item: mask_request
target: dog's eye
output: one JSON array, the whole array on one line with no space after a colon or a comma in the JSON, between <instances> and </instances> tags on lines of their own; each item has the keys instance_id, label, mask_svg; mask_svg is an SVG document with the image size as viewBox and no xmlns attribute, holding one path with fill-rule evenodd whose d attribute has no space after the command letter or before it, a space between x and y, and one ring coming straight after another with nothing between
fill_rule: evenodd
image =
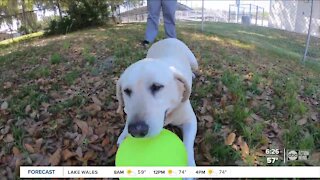
<instances>
[{"instance_id":1,"label":"dog's eye","mask_svg":"<svg viewBox=\"0 0 320 180\"><path fill-rule=\"evenodd\" d=\"M151 89L152 94L154 94L164 87L163 85L154 83L154 85L153 83L150 87L150 91Z\"/></svg>"},{"instance_id":2,"label":"dog's eye","mask_svg":"<svg viewBox=\"0 0 320 180\"><path fill-rule=\"evenodd\" d=\"M124 90L125 94L129 96L131 95L132 91L132 90L127 88L125 89Z\"/></svg>"}]
</instances>

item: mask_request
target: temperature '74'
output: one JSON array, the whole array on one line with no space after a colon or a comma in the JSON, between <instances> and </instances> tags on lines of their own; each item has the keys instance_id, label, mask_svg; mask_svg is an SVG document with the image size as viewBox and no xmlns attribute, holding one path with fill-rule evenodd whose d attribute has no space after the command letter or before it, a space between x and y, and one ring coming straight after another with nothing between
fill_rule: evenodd
<instances>
[{"instance_id":1,"label":"temperature '74'","mask_svg":"<svg viewBox=\"0 0 320 180\"><path fill-rule=\"evenodd\" d=\"M219 170L219 174L225 174L227 171L228 170Z\"/></svg>"}]
</instances>

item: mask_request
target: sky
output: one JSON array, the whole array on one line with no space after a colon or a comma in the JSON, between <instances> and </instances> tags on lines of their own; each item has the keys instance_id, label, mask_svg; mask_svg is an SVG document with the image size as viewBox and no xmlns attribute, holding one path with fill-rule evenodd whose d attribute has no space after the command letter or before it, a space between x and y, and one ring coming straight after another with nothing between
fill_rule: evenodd
<instances>
[{"instance_id":1,"label":"sky","mask_svg":"<svg viewBox=\"0 0 320 180\"><path fill-rule=\"evenodd\" d=\"M236 0L204 0L204 7L207 9L216 9L225 10L229 10L229 5L232 4L236 4ZM240 3L243 4L251 4L259 6L264 8L266 12L270 12L269 11L270 0L240 0ZM177 1L188 6L192 8L201 7L202 7L202 0L179 0Z\"/></svg>"}]
</instances>

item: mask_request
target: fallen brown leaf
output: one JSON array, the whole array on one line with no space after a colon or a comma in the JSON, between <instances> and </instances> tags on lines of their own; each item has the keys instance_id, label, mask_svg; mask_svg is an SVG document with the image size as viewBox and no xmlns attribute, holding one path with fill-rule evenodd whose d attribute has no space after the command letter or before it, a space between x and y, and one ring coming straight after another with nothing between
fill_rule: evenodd
<instances>
[{"instance_id":1,"label":"fallen brown leaf","mask_svg":"<svg viewBox=\"0 0 320 180\"><path fill-rule=\"evenodd\" d=\"M213 162L214 160L214 159L209 152L208 153L204 153L203 155L209 162Z\"/></svg>"},{"instance_id":2,"label":"fallen brown leaf","mask_svg":"<svg viewBox=\"0 0 320 180\"><path fill-rule=\"evenodd\" d=\"M253 113L250 115L254 120L262 122L260 121L264 121L264 119L257 115L258 114Z\"/></svg>"},{"instance_id":3,"label":"fallen brown leaf","mask_svg":"<svg viewBox=\"0 0 320 180\"><path fill-rule=\"evenodd\" d=\"M297 121L297 125L301 125L299 126L306 124L307 122L307 117L305 117Z\"/></svg>"},{"instance_id":4,"label":"fallen brown leaf","mask_svg":"<svg viewBox=\"0 0 320 180\"><path fill-rule=\"evenodd\" d=\"M244 76L245 79L251 81L253 77L254 74L251 72L250 72Z\"/></svg>"},{"instance_id":5,"label":"fallen brown leaf","mask_svg":"<svg viewBox=\"0 0 320 180\"><path fill-rule=\"evenodd\" d=\"M43 140L43 138L40 138L35 141L35 146L34 147L36 152L40 152L41 147Z\"/></svg>"},{"instance_id":6,"label":"fallen brown leaf","mask_svg":"<svg viewBox=\"0 0 320 180\"><path fill-rule=\"evenodd\" d=\"M250 116L248 116L245 120L246 124L248 124L248 125L253 123L254 121L254 119Z\"/></svg>"},{"instance_id":7,"label":"fallen brown leaf","mask_svg":"<svg viewBox=\"0 0 320 180\"><path fill-rule=\"evenodd\" d=\"M94 104L98 105L99 106L103 106L102 102L100 101L96 95L95 95L90 98L93 100Z\"/></svg>"},{"instance_id":8,"label":"fallen brown leaf","mask_svg":"<svg viewBox=\"0 0 320 180\"><path fill-rule=\"evenodd\" d=\"M15 169L18 169L21 165L22 161L21 163L22 159L22 157L19 157L15 159ZM9 169L8 166L7 168ZM11 175L10 174L10 176L11 176Z\"/></svg>"},{"instance_id":9,"label":"fallen brown leaf","mask_svg":"<svg viewBox=\"0 0 320 180\"><path fill-rule=\"evenodd\" d=\"M223 108L225 108L227 100L227 96L225 95L224 94L220 101L220 106Z\"/></svg>"},{"instance_id":10,"label":"fallen brown leaf","mask_svg":"<svg viewBox=\"0 0 320 180\"><path fill-rule=\"evenodd\" d=\"M33 120L36 116L37 118L38 112L37 111L34 111L29 115Z\"/></svg>"},{"instance_id":11,"label":"fallen brown leaf","mask_svg":"<svg viewBox=\"0 0 320 180\"><path fill-rule=\"evenodd\" d=\"M94 151L90 150L86 152L83 158L85 161L86 159L86 161L95 159L96 155L96 153Z\"/></svg>"},{"instance_id":12,"label":"fallen brown leaf","mask_svg":"<svg viewBox=\"0 0 320 180\"><path fill-rule=\"evenodd\" d=\"M78 157L82 158L83 156L82 148L80 147L79 146L76 150L76 153Z\"/></svg>"},{"instance_id":13,"label":"fallen brown leaf","mask_svg":"<svg viewBox=\"0 0 320 180\"><path fill-rule=\"evenodd\" d=\"M270 125L272 128L274 130L278 133L280 130L280 128L277 122L272 122Z\"/></svg>"},{"instance_id":14,"label":"fallen brown leaf","mask_svg":"<svg viewBox=\"0 0 320 180\"><path fill-rule=\"evenodd\" d=\"M246 158L249 154L249 148L246 142L242 142L242 144L240 145L242 156L242 157Z\"/></svg>"},{"instance_id":15,"label":"fallen brown leaf","mask_svg":"<svg viewBox=\"0 0 320 180\"><path fill-rule=\"evenodd\" d=\"M12 154L13 152L14 156L18 156L21 155L20 150L18 148L14 146L12 149Z\"/></svg>"},{"instance_id":16,"label":"fallen brown leaf","mask_svg":"<svg viewBox=\"0 0 320 180\"><path fill-rule=\"evenodd\" d=\"M204 115L206 116L201 116L199 119L202 121L211 122L212 124L213 120L213 117L209 115Z\"/></svg>"},{"instance_id":17,"label":"fallen brown leaf","mask_svg":"<svg viewBox=\"0 0 320 180\"><path fill-rule=\"evenodd\" d=\"M77 125L81 130L83 135L88 135L89 133L89 128L87 122L81 120L77 120L76 118L75 122Z\"/></svg>"},{"instance_id":18,"label":"fallen brown leaf","mask_svg":"<svg viewBox=\"0 0 320 180\"><path fill-rule=\"evenodd\" d=\"M113 145L111 149L107 152L107 156L110 157L115 154L118 148L117 145Z\"/></svg>"},{"instance_id":19,"label":"fallen brown leaf","mask_svg":"<svg viewBox=\"0 0 320 180\"><path fill-rule=\"evenodd\" d=\"M4 139L5 142L8 143L15 141L14 140L13 136L11 135L13 134L7 134L5 138Z\"/></svg>"},{"instance_id":20,"label":"fallen brown leaf","mask_svg":"<svg viewBox=\"0 0 320 180\"><path fill-rule=\"evenodd\" d=\"M101 145L104 147L109 144L110 141L108 137L105 137L102 142Z\"/></svg>"},{"instance_id":21,"label":"fallen brown leaf","mask_svg":"<svg viewBox=\"0 0 320 180\"><path fill-rule=\"evenodd\" d=\"M48 103L42 102L41 105L44 109L44 111L47 111L49 106L51 105Z\"/></svg>"},{"instance_id":22,"label":"fallen brown leaf","mask_svg":"<svg viewBox=\"0 0 320 180\"><path fill-rule=\"evenodd\" d=\"M69 147L70 145L70 140L69 139L65 139L63 140L63 144L65 147Z\"/></svg>"},{"instance_id":23,"label":"fallen brown leaf","mask_svg":"<svg viewBox=\"0 0 320 180\"><path fill-rule=\"evenodd\" d=\"M250 99L252 100L248 100L248 103L250 107L258 107L259 106L259 102L255 99Z\"/></svg>"},{"instance_id":24,"label":"fallen brown leaf","mask_svg":"<svg viewBox=\"0 0 320 180\"><path fill-rule=\"evenodd\" d=\"M90 136L89 139L89 143L92 143L99 139L100 138L96 135L94 134Z\"/></svg>"},{"instance_id":25,"label":"fallen brown leaf","mask_svg":"<svg viewBox=\"0 0 320 180\"><path fill-rule=\"evenodd\" d=\"M61 159L61 149L59 148L54 152L56 153L54 153L50 156L49 161L52 166L55 166L59 164Z\"/></svg>"},{"instance_id":26,"label":"fallen brown leaf","mask_svg":"<svg viewBox=\"0 0 320 180\"><path fill-rule=\"evenodd\" d=\"M202 107L200 109L200 113L203 114L207 111L208 101L208 100L203 98L203 100L202 98L203 103Z\"/></svg>"},{"instance_id":27,"label":"fallen brown leaf","mask_svg":"<svg viewBox=\"0 0 320 180\"><path fill-rule=\"evenodd\" d=\"M10 126L9 125L5 125L5 127L4 128L0 130L0 133L4 135L8 133L10 129Z\"/></svg>"},{"instance_id":28,"label":"fallen brown leaf","mask_svg":"<svg viewBox=\"0 0 320 180\"><path fill-rule=\"evenodd\" d=\"M33 153L35 154L30 154L30 157L32 161L32 165L35 166L48 166L49 164L48 157L42 154L38 153Z\"/></svg>"},{"instance_id":29,"label":"fallen brown leaf","mask_svg":"<svg viewBox=\"0 0 320 180\"><path fill-rule=\"evenodd\" d=\"M211 129L213 125L213 123L211 122L207 122L206 124L205 122L205 127L209 129Z\"/></svg>"},{"instance_id":30,"label":"fallen brown leaf","mask_svg":"<svg viewBox=\"0 0 320 180\"><path fill-rule=\"evenodd\" d=\"M10 82L5 82L3 87L4 89L8 89L12 87L12 83Z\"/></svg>"},{"instance_id":31,"label":"fallen brown leaf","mask_svg":"<svg viewBox=\"0 0 320 180\"><path fill-rule=\"evenodd\" d=\"M35 151L33 147L29 144L24 144L24 146L29 153L34 153Z\"/></svg>"},{"instance_id":32,"label":"fallen brown leaf","mask_svg":"<svg viewBox=\"0 0 320 180\"><path fill-rule=\"evenodd\" d=\"M207 146L204 142L200 144L200 149L201 153L209 162L213 162L214 160L210 153L210 149L208 145Z\"/></svg>"},{"instance_id":33,"label":"fallen brown leaf","mask_svg":"<svg viewBox=\"0 0 320 180\"><path fill-rule=\"evenodd\" d=\"M229 134L225 141L225 145L232 145L235 140L236 136L236 134L232 132L232 133Z\"/></svg>"},{"instance_id":34,"label":"fallen brown leaf","mask_svg":"<svg viewBox=\"0 0 320 180\"><path fill-rule=\"evenodd\" d=\"M317 121L318 120L317 116L317 112L316 114L315 112L311 114L311 118L313 121Z\"/></svg>"},{"instance_id":35,"label":"fallen brown leaf","mask_svg":"<svg viewBox=\"0 0 320 180\"><path fill-rule=\"evenodd\" d=\"M254 153L256 154L254 155L261 157L265 157L267 155L265 153L258 151Z\"/></svg>"},{"instance_id":36,"label":"fallen brown leaf","mask_svg":"<svg viewBox=\"0 0 320 180\"><path fill-rule=\"evenodd\" d=\"M239 145L238 147L235 143L234 145L233 143L232 148L237 151L239 150Z\"/></svg>"},{"instance_id":37,"label":"fallen brown leaf","mask_svg":"<svg viewBox=\"0 0 320 180\"><path fill-rule=\"evenodd\" d=\"M97 112L101 111L101 106L100 106L96 104L91 104L85 108L91 115L95 115Z\"/></svg>"},{"instance_id":38,"label":"fallen brown leaf","mask_svg":"<svg viewBox=\"0 0 320 180\"><path fill-rule=\"evenodd\" d=\"M234 108L234 106L233 105L229 105L225 107L226 111L229 112L233 112Z\"/></svg>"},{"instance_id":39,"label":"fallen brown leaf","mask_svg":"<svg viewBox=\"0 0 320 180\"><path fill-rule=\"evenodd\" d=\"M64 161L67 160L72 157L76 155L76 153L74 153L67 149L64 149L62 152L62 157Z\"/></svg>"},{"instance_id":40,"label":"fallen brown leaf","mask_svg":"<svg viewBox=\"0 0 320 180\"><path fill-rule=\"evenodd\" d=\"M49 117L50 119L50 114L47 112L41 112L41 115L40 113L38 117L39 121L43 121L46 122L50 120Z\"/></svg>"},{"instance_id":41,"label":"fallen brown leaf","mask_svg":"<svg viewBox=\"0 0 320 180\"><path fill-rule=\"evenodd\" d=\"M31 110L31 105L27 105L25 108L25 113L29 113Z\"/></svg>"},{"instance_id":42,"label":"fallen brown leaf","mask_svg":"<svg viewBox=\"0 0 320 180\"><path fill-rule=\"evenodd\" d=\"M239 146L241 146L242 142L243 144L242 136L239 136L237 139L236 145L237 144Z\"/></svg>"}]
</instances>

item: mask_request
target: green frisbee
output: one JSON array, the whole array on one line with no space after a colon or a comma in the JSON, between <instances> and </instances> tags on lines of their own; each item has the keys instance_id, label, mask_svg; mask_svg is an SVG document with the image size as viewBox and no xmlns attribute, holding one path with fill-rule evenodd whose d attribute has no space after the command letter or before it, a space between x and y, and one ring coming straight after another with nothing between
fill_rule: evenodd
<instances>
[{"instance_id":1,"label":"green frisbee","mask_svg":"<svg viewBox=\"0 0 320 180\"><path fill-rule=\"evenodd\" d=\"M135 138L129 135L121 144L117 152L115 162L116 166L178 166L187 166L187 153L185 147L183 143L178 136L169 130L163 129L159 135L153 137L145 138ZM146 179L145 177L140 179Z\"/></svg>"},{"instance_id":2,"label":"green frisbee","mask_svg":"<svg viewBox=\"0 0 320 180\"><path fill-rule=\"evenodd\" d=\"M129 135L121 144L117 152L115 162L117 166L187 166L187 153L185 147L183 143L178 136L169 130L163 129L159 135L153 137L147 138L135 138Z\"/></svg>"}]
</instances>

